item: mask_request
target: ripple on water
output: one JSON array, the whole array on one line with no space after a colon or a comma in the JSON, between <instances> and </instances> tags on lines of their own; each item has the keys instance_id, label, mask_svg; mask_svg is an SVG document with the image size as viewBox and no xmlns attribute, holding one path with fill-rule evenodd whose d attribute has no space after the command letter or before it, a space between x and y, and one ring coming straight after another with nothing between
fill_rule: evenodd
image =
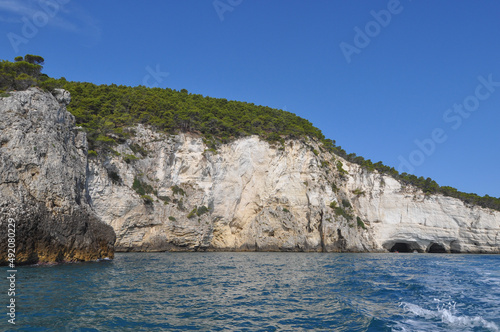
<instances>
[{"instance_id":1,"label":"ripple on water","mask_svg":"<svg viewBox=\"0 0 500 332\"><path fill-rule=\"evenodd\" d=\"M333 331L497 331L500 324L500 271L499 256L462 255L273 253L118 253L114 261L86 264L75 264L18 268L19 294L18 326L27 331L192 331L265 330L293 331L302 330ZM7 301L6 294L2 294L2 301Z\"/></svg>"},{"instance_id":2,"label":"ripple on water","mask_svg":"<svg viewBox=\"0 0 500 332\"><path fill-rule=\"evenodd\" d=\"M456 330L466 331L470 329L480 328L486 331L499 331L499 327L495 322L487 320L480 316L473 316L463 315L456 309L457 303L453 302L443 303L439 300L433 301L437 303L434 309L426 309L416 304L402 302L401 306L414 318L406 320L403 322L414 328L422 328L422 325L428 326L432 325L435 331ZM424 318L424 321L416 320L415 318Z\"/></svg>"}]
</instances>

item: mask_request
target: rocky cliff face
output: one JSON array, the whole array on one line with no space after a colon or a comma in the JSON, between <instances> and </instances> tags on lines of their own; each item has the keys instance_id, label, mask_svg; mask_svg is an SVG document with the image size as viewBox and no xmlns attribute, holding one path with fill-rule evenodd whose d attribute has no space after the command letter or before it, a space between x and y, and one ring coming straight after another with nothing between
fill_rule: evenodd
<instances>
[{"instance_id":1,"label":"rocky cliff face","mask_svg":"<svg viewBox=\"0 0 500 332\"><path fill-rule=\"evenodd\" d=\"M214 151L209 149L201 138L193 134L165 135L137 125L133 138L115 147L112 154L87 157L87 141L84 133L74 127L74 118L64 109L70 98L67 92L60 90L54 96L33 88L0 100L0 236L0 264L5 263L7 254L7 222L10 217L16 221L17 263L86 260L112 257L116 231L116 249L122 251L204 250L321 251L359 251L380 252L395 251L500 253L500 212L464 204L461 200L437 195L424 195L419 189L404 185L389 176L367 171L321 149L321 145L313 140L290 140L272 145L255 137L241 138Z\"/></svg>"},{"instance_id":2,"label":"rocky cliff face","mask_svg":"<svg viewBox=\"0 0 500 332\"><path fill-rule=\"evenodd\" d=\"M74 118L65 108L70 99L69 93L63 90L58 90L55 97L36 88L31 88L26 91L11 93L10 97L0 99L0 247L0 265L6 263L7 255L7 225L10 217L16 222L16 264L26 263L87 260L92 260L107 257L112 258L115 236L112 228L100 221L88 203L89 199L87 191L87 142L85 134L74 127Z\"/></svg>"},{"instance_id":3,"label":"rocky cliff face","mask_svg":"<svg viewBox=\"0 0 500 332\"><path fill-rule=\"evenodd\" d=\"M89 190L92 205L102 220L112 226L117 235L116 248L122 251L201 250L359 251L385 252L390 251L500 253L500 212L466 205L460 200L438 195L428 196L410 186L405 186L390 177L373 172L368 172L356 165L323 151L317 143L311 140L289 140L283 145L272 146L256 137L243 138L220 147L217 152L209 151L202 139L193 135L166 136L138 125L134 139L118 146L114 155L95 158L90 161Z\"/></svg>"}]
</instances>

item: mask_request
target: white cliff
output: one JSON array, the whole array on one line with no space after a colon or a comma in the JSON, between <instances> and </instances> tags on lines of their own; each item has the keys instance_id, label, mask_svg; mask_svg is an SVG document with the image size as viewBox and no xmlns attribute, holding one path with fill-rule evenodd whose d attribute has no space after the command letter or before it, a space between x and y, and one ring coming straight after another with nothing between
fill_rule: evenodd
<instances>
[{"instance_id":1,"label":"white cliff","mask_svg":"<svg viewBox=\"0 0 500 332\"><path fill-rule=\"evenodd\" d=\"M103 221L112 226L117 236L116 249L120 251L207 250L326 251L362 251L381 252L392 250L500 253L500 212L473 206L467 206L460 200L439 195L424 195L420 190L402 184L389 176L367 171L358 166L322 150L320 144L312 140L290 140L274 146L256 137L245 137L220 147L216 153L209 151L202 138L189 134L167 136L138 125L134 138L116 147L117 153L91 159L88 180L92 206Z\"/></svg>"},{"instance_id":2,"label":"white cliff","mask_svg":"<svg viewBox=\"0 0 500 332\"><path fill-rule=\"evenodd\" d=\"M441 195L426 195L414 188L402 186L399 182L388 176L384 176L382 184L374 174L362 174L358 165L351 165L350 177L347 189L362 187L368 193L356 199L356 206L360 217L370 221L371 231L378 244L386 249L390 249L395 243L408 243L410 250L427 251L434 245L433 249L438 251L443 250L447 252L480 252L484 253L495 252L500 252L500 212L475 206L468 206L461 200Z\"/></svg>"},{"instance_id":3,"label":"white cliff","mask_svg":"<svg viewBox=\"0 0 500 332\"><path fill-rule=\"evenodd\" d=\"M395 251L489 253L500 253L500 212L476 206L469 206L460 200L440 195L425 195L421 190L404 184L387 175L368 171L322 149L321 144L312 139L290 140L272 145L255 136L242 138L218 147L217 151L209 149L202 138L194 134L166 135L139 125L130 139L106 154L88 156L88 147L85 133L75 126L74 117L64 109L71 97L65 90L57 90L54 96L37 88L31 88L0 99L0 225L6 229L9 218L16 220L17 261L21 263L90 260L113 256L113 243L118 251L204 250L277 251L323 251L380 252ZM7 263L7 230L0 233L4 255L0 255L0 265Z\"/></svg>"}]
</instances>

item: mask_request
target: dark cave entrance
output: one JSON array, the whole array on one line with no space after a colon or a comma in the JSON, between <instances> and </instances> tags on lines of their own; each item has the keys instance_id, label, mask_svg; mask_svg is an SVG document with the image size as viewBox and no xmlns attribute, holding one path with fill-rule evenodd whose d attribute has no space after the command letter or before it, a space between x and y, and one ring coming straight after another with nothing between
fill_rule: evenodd
<instances>
[{"instance_id":1,"label":"dark cave entrance","mask_svg":"<svg viewBox=\"0 0 500 332\"><path fill-rule=\"evenodd\" d=\"M401 243L400 242L396 243L391 247L390 252L406 252L404 253L412 252L412 250L410 248L409 244L405 243Z\"/></svg>"},{"instance_id":2,"label":"dark cave entrance","mask_svg":"<svg viewBox=\"0 0 500 332\"><path fill-rule=\"evenodd\" d=\"M434 243L429 247L428 252L429 253L446 253L446 252L445 248L441 245L436 243Z\"/></svg>"}]
</instances>

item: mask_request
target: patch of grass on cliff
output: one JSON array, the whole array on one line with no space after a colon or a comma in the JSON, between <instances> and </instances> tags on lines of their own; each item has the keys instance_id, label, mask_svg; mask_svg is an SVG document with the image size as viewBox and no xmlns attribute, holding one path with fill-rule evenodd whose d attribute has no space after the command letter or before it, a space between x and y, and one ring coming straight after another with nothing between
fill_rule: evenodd
<instances>
[{"instance_id":1,"label":"patch of grass on cliff","mask_svg":"<svg viewBox=\"0 0 500 332\"><path fill-rule=\"evenodd\" d=\"M141 195L141 197L143 200L144 204L148 205L152 205L153 203L153 198L151 196L147 195Z\"/></svg>"},{"instance_id":2,"label":"patch of grass on cliff","mask_svg":"<svg viewBox=\"0 0 500 332\"><path fill-rule=\"evenodd\" d=\"M171 187L171 189L174 195L180 194L178 195L184 196L186 195L185 191L180 187L177 185L175 185Z\"/></svg>"},{"instance_id":3,"label":"patch of grass on cliff","mask_svg":"<svg viewBox=\"0 0 500 332\"><path fill-rule=\"evenodd\" d=\"M341 161L337 161L336 166L336 167L338 171L341 175L342 176L347 174L347 172L343 167L343 163Z\"/></svg>"},{"instance_id":4,"label":"patch of grass on cliff","mask_svg":"<svg viewBox=\"0 0 500 332\"><path fill-rule=\"evenodd\" d=\"M191 219L195 217L196 215L197 208L195 207L187 216L188 219Z\"/></svg>"},{"instance_id":5,"label":"patch of grass on cliff","mask_svg":"<svg viewBox=\"0 0 500 332\"><path fill-rule=\"evenodd\" d=\"M330 208L332 208L337 216L341 216L345 218L346 220L351 221L355 218L354 217L349 211L352 207L348 200L344 198L345 199L342 199L341 203L343 207L339 206L338 206L337 202L333 201L330 204Z\"/></svg>"},{"instance_id":6,"label":"patch of grass on cliff","mask_svg":"<svg viewBox=\"0 0 500 332\"><path fill-rule=\"evenodd\" d=\"M352 207L352 206L349 201L349 199L348 201L345 197L343 200L342 198L342 206L348 209L351 209Z\"/></svg>"},{"instance_id":7,"label":"patch of grass on cliff","mask_svg":"<svg viewBox=\"0 0 500 332\"><path fill-rule=\"evenodd\" d=\"M365 224L359 216L357 217L356 218L357 222L357 226L361 228L366 230L367 229Z\"/></svg>"},{"instance_id":8,"label":"patch of grass on cliff","mask_svg":"<svg viewBox=\"0 0 500 332\"><path fill-rule=\"evenodd\" d=\"M333 210L335 210L335 214L338 216L341 216L345 218L346 220L351 221L353 220L354 216L341 207L337 207Z\"/></svg>"},{"instance_id":9,"label":"patch of grass on cliff","mask_svg":"<svg viewBox=\"0 0 500 332\"><path fill-rule=\"evenodd\" d=\"M144 157L148 156L149 152L144 148L138 144L130 144L129 147L135 154L139 153L140 154Z\"/></svg>"},{"instance_id":10,"label":"patch of grass on cliff","mask_svg":"<svg viewBox=\"0 0 500 332\"><path fill-rule=\"evenodd\" d=\"M150 194L154 192L153 187L148 184L142 182L136 177L134 180L132 187L141 197L147 194Z\"/></svg>"},{"instance_id":11,"label":"patch of grass on cliff","mask_svg":"<svg viewBox=\"0 0 500 332\"><path fill-rule=\"evenodd\" d=\"M198 207L196 212L197 216L200 216L204 214L209 212L209 209L205 206L200 206L202 207Z\"/></svg>"},{"instance_id":12,"label":"patch of grass on cliff","mask_svg":"<svg viewBox=\"0 0 500 332\"><path fill-rule=\"evenodd\" d=\"M120 176L116 171L112 170L107 170L108 176L113 183L116 184L121 184L122 182L122 180Z\"/></svg>"},{"instance_id":13,"label":"patch of grass on cliff","mask_svg":"<svg viewBox=\"0 0 500 332\"><path fill-rule=\"evenodd\" d=\"M87 155L90 158L96 158L98 154L97 153L95 150L88 150Z\"/></svg>"},{"instance_id":14,"label":"patch of grass on cliff","mask_svg":"<svg viewBox=\"0 0 500 332\"><path fill-rule=\"evenodd\" d=\"M163 204L167 204L171 202L171 201L170 197L166 196L157 195L158 199L162 200L165 203Z\"/></svg>"},{"instance_id":15,"label":"patch of grass on cliff","mask_svg":"<svg viewBox=\"0 0 500 332\"><path fill-rule=\"evenodd\" d=\"M182 211L185 211L184 202L183 204L183 200L182 198L178 201L177 202L177 208Z\"/></svg>"},{"instance_id":16,"label":"patch of grass on cliff","mask_svg":"<svg viewBox=\"0 0 500 332\"><path fill-rule=\"evenodd\" d=\"M134 161L139 160L140 159L135 156L130 154L126 154L123 156L123 160L128 164L129 164Z\"/></svg>"},{"instance_id":17,"label":"patch of grass on cliff","mask_svg":"<svg viewBox=\"0 0 500 332\"><path fill-rule=\"evenodd\" d=\"M366 192L360 188L356 188L353 192L353 194L357 196L357 197L364 196Z\"/></svg>"},{"instance_id":18,"label":"patch of grass on cliff","mask_svg":"<svg viewBox=\"0 0 500 332\"><path fill-rule=\"evenodd\" d=\"M187 216L188 219L194 218L196 216L200 217L202 215L210 211L209 210L206 206L201 206L199 207L195 207Z\"/></svg>"}]
</instances>

